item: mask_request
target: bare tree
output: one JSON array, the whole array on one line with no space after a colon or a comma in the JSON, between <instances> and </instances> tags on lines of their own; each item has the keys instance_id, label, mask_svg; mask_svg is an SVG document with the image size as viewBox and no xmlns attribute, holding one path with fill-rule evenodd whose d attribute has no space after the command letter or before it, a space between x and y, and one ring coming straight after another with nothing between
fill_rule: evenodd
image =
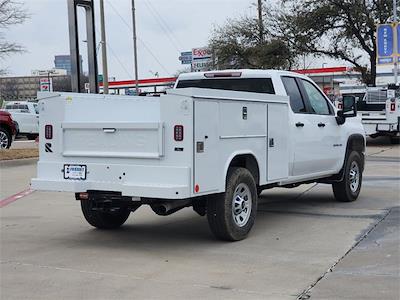
<instances>
[{"instance_id":1,"label":"bare tree","mask_svg":"<svg viewBox=\"0 0 400 300\"><path fill-rule=\"evenodd\" d=\"M22 53L24 50L23 46L15 42L6 40L4 32L5 30L14 25L21 24L28 18L28 14L22 3L18 2L14 0L0 0L0 60L4 60L6 56L17 53ZM0 67L0 75L4 75L6 72L6 70Z\"/></svg>"}]
</instances>

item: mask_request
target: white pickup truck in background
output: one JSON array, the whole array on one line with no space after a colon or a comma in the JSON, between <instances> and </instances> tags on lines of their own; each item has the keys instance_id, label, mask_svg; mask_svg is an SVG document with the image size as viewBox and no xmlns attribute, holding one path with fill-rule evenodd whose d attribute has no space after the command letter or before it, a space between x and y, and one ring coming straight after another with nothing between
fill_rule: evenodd
<instances>
[{"instance_id":1,"label":"white pickup truck in background","mask_svg":"<svg viewBox=\"0 0 400 300\"><path fill-rule=\"evenodd\" d=\"M17 123L18 130L17 135L25 135L28 139L33 140L38 136L39 132L39 116L38 112L37 103L24 101L17 101L15 102L7 102L4 108L4 110L8 111L12 116L13 120Z\"/></svg>"},{"instance_id":2,"label":"white pickup truck in background","mask_svg":"<svg viewBox=\"0 0 400 300\"><path fill-rule=\"evenodd\" d=\"M37 178L32 179L32 189L73 192L81 204L84 216L90 225L105 229L118 228L127 220L128 216L142 205L150 205L154 212L160 215L168 215L190 205L199 215L206 215L212 232L219 238L225 240L241 240L247 236L255 221L259 193L264 189L279 187L291 188L301 184L315 182L332 184L335 198L339 201L355 201L360 193L364 165L365 135L362 125L355 111L355 98L348 97L344 104L344 110L337 111L320 89L308 77L292 72L269 70L228 70L222 71L181 74L174 88L160 97L146 97L92 94L58 93L46 94L46 99L39 101L40 121L40 155Z\"/></svg>"},{"instance_id":3,"label":"white pickup truck in background","mask_svg":"<svg viewBox=\"0 0 400 300\"><path fill-rule=\"evenodd\" d=\"M368 88L365 95L358 103L358 114L361 116L363 125L367 135L373 138L381 136L386 136L390 137L392 144L398 144L400 141L400 91L395 89L376 89Z\"/></svg>"}]
</instances>

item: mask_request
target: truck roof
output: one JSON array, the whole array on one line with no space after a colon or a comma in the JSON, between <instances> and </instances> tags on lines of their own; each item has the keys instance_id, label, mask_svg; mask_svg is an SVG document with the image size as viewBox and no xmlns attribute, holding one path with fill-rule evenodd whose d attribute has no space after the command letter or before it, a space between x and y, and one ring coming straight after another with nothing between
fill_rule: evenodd
<instances>
[{"instance_id":1,"label":"truck roof","mask_svg":"<svg viewBox=\"0 0 400 300\"><path fill-rule=\"evenodd\" d=\"M180 74L177 81L182 80L202 79L207 78L220 78L224 77L225 78L229 77L238 78L250 78L259 77L257 78L264 77L271 78L271 77L287 75L305 78L309 78L299 73L289 71L268 69L267 70L251 69L228 69L226 70L210 71L202 72L198 72L184 73Z\"/></svg>"}]
</instances>

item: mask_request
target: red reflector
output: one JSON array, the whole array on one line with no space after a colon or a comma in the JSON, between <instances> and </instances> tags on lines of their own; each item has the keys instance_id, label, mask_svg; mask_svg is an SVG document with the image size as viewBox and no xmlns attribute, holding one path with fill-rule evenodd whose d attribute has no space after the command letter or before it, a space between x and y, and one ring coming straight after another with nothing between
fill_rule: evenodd
<instances>
[{"instance_id":1,"label":"red reflector","mask_svg":"<svg viewBox=\"0 0 400 300\"><path fill-rule=\"evenodd\" d=\"M217 72L215 73L206 73L203 75L207 78L213 78L230 77L241 77L242 73L240 72Z\"/></svg>"},{"instance_id":2,"label":"red reflector","mask_svg":"<svg viewBox=\"0 0 400 300\"><path fill-rule=\"evenodd\" d=\"M195 186L195 192L198 193L200 188L199 189L199 185L197 183Z\"/></svg>"},{"instance_id":3,"label":"red reflector","mask_svg":"<svg viewBox=\"0 0 400 300\"><path fill-rule=\"evenodd\" d=\"M391 103L391 109L389 110L394 111L396 110L396 107L395 103Z\"/></svg>"},{"instance_id":4,"label":"red reflector","mask_svg":"<svg viewBox=\"0 0 400 300\"><path fill-rule=\"evenodd\" d=\"M80 193L79 194L79 199L82 200L88 200L89 198L89 194L84 192Z\"/></svg>"},{"instance_id":5,"label":"red reflector","mask_svg":"<svg viewBox=\"0 0 400 300\"><path fill-rule=\"evenodd\" d=\"M174 128L174 140L177 141L183 141L184 137L184 129L183 125L175 125Z\"/></svg>"},{"instance_id":6,"label":"red reflector","mask_svg":"<svg viewBox=\"0 0 400 300\"><path fill-rule=\"evenodd\" d=\"M45 125L45 138L48 139L52 139L53 137L53 126L51 125Z\"/></svg>"}]
</instances>

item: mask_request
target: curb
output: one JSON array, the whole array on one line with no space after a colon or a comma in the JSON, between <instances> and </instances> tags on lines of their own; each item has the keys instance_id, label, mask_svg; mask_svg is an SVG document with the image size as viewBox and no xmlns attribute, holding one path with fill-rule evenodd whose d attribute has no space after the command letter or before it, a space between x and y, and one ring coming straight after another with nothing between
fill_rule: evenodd
<instances>
[{"instance_id":1,"label":"curb","mask_svg":"<svg viewBox=\"0 0 400 300\"><path fill-rule=\"evenodd\" d=\"M11 160L6 160L0 161L0 167L12 167L26 165L30 165L35 164L38 162L38 158L37 157L35 158L15 159Z\"/></svg>"}]
</instances>

